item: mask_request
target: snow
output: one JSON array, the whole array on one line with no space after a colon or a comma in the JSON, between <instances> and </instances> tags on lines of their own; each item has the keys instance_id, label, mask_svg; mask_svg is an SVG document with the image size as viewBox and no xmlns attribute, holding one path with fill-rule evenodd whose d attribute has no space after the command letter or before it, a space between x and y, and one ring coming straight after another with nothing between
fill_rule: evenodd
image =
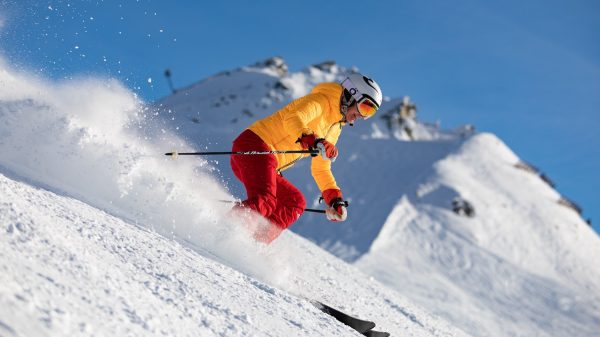
<instances>
[{"instance_id":1,"label":"snow","mask_svg":"<svg viewBox=\"0 0 600 337\"><path fill-rule=\"evenodd\" d=\"M521 160L494 135L475 132L470 124L449 130L441 130L438 125L419 123L414 127L416 141L410 142L395 129L389 130L382 120L376 119L344 129L338 145L340 156L332 168L336 178L350 204L348 221L342 224L328 225L318 215L305 214L291 229L341 258L356 265L377 279L473 335L498 336L562 335L569 336L592 336L600 327L598 301L600 290L597 284L600 268L597 262L600 246L596 233L572 210L558 204L560 195L538 176L514 167ZM283 92L289 100L304 94L310 76L321 79L332 75L339 80L347 69L340 67L325 71L310 67L303 71L281 75L276 79L292 89ZM311 207L322 207L317 202L318 192L309 174L308 162L301 162L283 174L303 191ZM474 206L475 214L471 219L451 212L453 199L465 200ZM209 135L225 148L240 130L215 133L203 128L194 132ZM220 169L233 195L244 197L225 166L221 164ZM170 96L161 101L172 111L182 112L177 96ZM382 112L392 109L400 102L401 98L384 101ZM275 101L265 113L278 109Z\"/></svg>"},{"instance_id":2,"label":"snow","mask_svg":"<svg viewBox=\"0 0 600 337\"><path fill-rule=\"evenodd\" d=\"M306 300L306 296L334 303L339 307L383 322L381 328L415 336L465 336L461 332L432 317L360 272L295 235L285 235L275 244L260 251L266 263L273 262L272 253L287 263L284 267L271 264L269 272L287 273L284 287L276 288L228 266L210 252L180 244L176 241L112 216L80 201L43 190L0 176L0 224L5 232L0 238L1 273L0 278L0 331L9 336L50 335L127 335L275 336L356 335L352 330L320 312Z\"/></svg>"},{"instance_id":3,"label":"snow","mask_svg":"<svg viewBox=\"0 0 600 337\"><path fill-rule=\"evenodd\" d=\"M198 158L174 161L163 155L165 149L193 147L156 116L155 110L136 99L135 95L112 79L83 78L61 82L53 82L13 71L4 63L0 71L0 148L3 154L0 164L0 264L0 330L2 335L14 336L115 335L139 336L156 335L247 336L317 335L354 336L355 332L314 307L307 299L316 299L362 318L376 320L379 329L410 336L467 336L461 330L430 314L353 267L291 232L286 232L272 245L266 246L253 241L239 220L226 214L228 206L217 199L233 199L216 177L214 165Z\"/></svg>"},{"instance_id":4,"label":"snow","mask_svg":"<svg viewBox=\"0 0 600 337\"><path fill-rule=\"evenodd\" d=\"M147 231L101 212L83 203L45 191L37 190L1 176L2 201L1 205L2 223L4 231L0 253L2 257L2 289L0 293L2 328L10 335L115 335L124 336L147 335L216 335L239 336L252 335L273 336L290 335L307 336L323 334L332 335L350 334L347 329L333 322L305 301L251 278L153 232Z\"/></svg>"},{"instance_id":5,"label":"snow","mask_svg":"<svg viewBox=\"0 0 600 337\"><path fill-rule=\"evenodd\" d=\"M181 157L173 161L164 152L196 150L228 151L235 136L251 123L309 91L316 82L340 80L350 70L328 62L291 73L281 58L221 73L184 88L152 105L142 102L130 90L111 78L85 77L56 82L15 71L6 63L0 62L0 233L0 335L15 336L111 335L292 336L314 335L357 336L355 332L314 308L307 299L316 299L362 318L371 319L394 336L593 336L600 329L599 238L574 211L558 204L559 194L536 175L514 167L520 159L500 139L488 133L475 133L470 125L446 131L433 124L416 123L416 141L410 141L377 118L344 129L338 145L341 154L332 169L350 204L348 222L328 223L322 215L306 214L270 246L257 243L248 234L242 220L229 215L226 201L244 197L243 189L230 172L227 157ZM305 160L283 174L304 192L310 207L319 208L318 193ZM476 211L471 218L452 212L452 200L468 201ZM387 99L381 110L390 109L401 99Z\"/></svg>"},{"instance_id":6,"label":"snow","mask_svg":"<svg viewBox=\"0 0 600 337\"><path fill-rule=\"evenodd\" d=\"M598 280L600 269L596 261L600 248L596 234L572 211L556 204L558 194L535 175L514 169L513 165L518 159L499 139L489 134L480 134L469 139L453 154L436 163L434 173L425 178L414 196L405 196L390 215L368 253L362 256L355 265L391 287L397 289L419 304L446 318L473 335L492 336L510 335L517 336L557 336L593 336L597 334L600 314ZM473 218L460 217L444 208L454 195L459 195L473 202L478 215Z\"/></svg>"}]
</instances>

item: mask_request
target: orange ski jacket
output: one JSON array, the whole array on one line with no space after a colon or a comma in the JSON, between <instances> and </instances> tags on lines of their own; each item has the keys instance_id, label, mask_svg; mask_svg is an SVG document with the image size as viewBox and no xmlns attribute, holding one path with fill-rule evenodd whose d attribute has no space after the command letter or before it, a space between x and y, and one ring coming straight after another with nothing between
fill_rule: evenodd
<instances>
[{"instance_id":1,"label":"orange ski jacket","mask_svg":"<svg viewBox=\"0 0 600 337\"><path fill-rule=\"evenodd\" d=\"M343 90L341 85L337 83L323 83L318 85L307 95L293 101L273 114L252 124L249 129L255 133L268 145L274 150L302 150L301 144L296 142L302 134L314 134L318 138L324 138L333 144L337 143L343 124L343 116L340 111L340 98ZM311 168L311 173L321 192L330 189L339 189L331 170L331 161L324 159L320 156L312 157ZM280 172L290 167L297 161L311 155L307 154L277 154L278 170Z\"/></svg>"}]
</instances>

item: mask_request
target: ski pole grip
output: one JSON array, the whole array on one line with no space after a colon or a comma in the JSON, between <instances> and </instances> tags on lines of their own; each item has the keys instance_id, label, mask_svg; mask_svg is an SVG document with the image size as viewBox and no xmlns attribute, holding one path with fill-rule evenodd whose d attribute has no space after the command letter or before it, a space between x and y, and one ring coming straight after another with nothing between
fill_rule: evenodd
<instances>
[{"instance_id":1,"label":"ski pole grip","mask_svg":"<svg viewBox=\"0 0 600 337\"><path fill-rule=\"evenodd\" d=\"M174 159L177 159L178 155L178 152L176 151L171 152L165 153L166 156L170 156Z\"/></svg>"}]
</instances>

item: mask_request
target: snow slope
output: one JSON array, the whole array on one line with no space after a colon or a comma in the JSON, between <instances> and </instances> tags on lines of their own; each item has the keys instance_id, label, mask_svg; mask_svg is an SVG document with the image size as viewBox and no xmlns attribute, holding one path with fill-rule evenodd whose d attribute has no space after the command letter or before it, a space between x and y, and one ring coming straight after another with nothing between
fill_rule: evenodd
<instances>
[{"instance_id":1,"label":"snow slope","mask_svg":"<svg viewBox=\"0 0 600 337\"><path fill-rule=\"evenodd\" d=\"M357 269L291 232L286 232L272 245L264 246L252 240L238 219L227 215L227 206L217 200L232 198L215 176L215 165L199 158L174 161L162 155L165 149L186 149L194 146L168 126L169 115L160 116L119 83L109 79L83 78L62 82L52 82L13 71L4 63L0 64L0 194L0 336L196 335L205 336L301 336L308 335L355 336L359 334L312 307L305 298L316 299L358 316L376 321L379 328L401 336L467 336L462 331L431 315Z\"/></svg>"},{"instance_id":2,"label":"snow slope","mask_svg":"<svg viewBox=\"0 0 600 337\"><path fill-rule=\"evenodd\" d=\"M209 252L191 249L156 233L123 221L77 200L61 196L0 176L0 223L3 233L0 238L0 336L157 336L161 335L172 336L354 336L355 332L321 312L304 299L260 281L223 264ZM290 284L288 288L298 291L307 290L305 295L329 301L339 307L377 320L381 326L397 335L424 336L465 336L461 332L430 316L353 268L298 237L292 235L283 237L279 247L272 247L279 254L294 254L286 257Z\"/></svg>"},{"instance_id":3,"label":"snow slope","mask_svg":"<svg viewBox=\"0 0 600 337\"><path fill-rule=\"evenodd\" d=\"M598 262L600 243L595 233L575 212L556 203L559 197L553 189L536 176L514 168L518 159L495 135L479 134L467 140L449 156L435 163L433 169L414 191L405 195L391 213L369 252L360 258L355 265L434 312L441 315L473 335L484 336L595 336L600 329L600 266ZM448 210L449 200L458 195L471 201L476 211L474 218L460 216Z\"/></svg>"}]
</instances>

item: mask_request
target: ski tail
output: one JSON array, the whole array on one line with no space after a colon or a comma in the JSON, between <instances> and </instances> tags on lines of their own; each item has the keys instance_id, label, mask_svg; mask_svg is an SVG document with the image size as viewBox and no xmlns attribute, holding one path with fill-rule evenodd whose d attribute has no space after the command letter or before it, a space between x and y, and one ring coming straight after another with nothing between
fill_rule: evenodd
<instances>
[{"instance_id":1,"label":"ski tail","mask_svg":"<svg viewBox=\"0 0 600 337\"><path fill-rule=\"evenodd\" d=\"M353 317L338 310L334 308L320 302L312 300L311 303L323 312L328 314L334 317L334 318L348 326L362 334L369 332L374 328L376 324L371 321L363 320ZM384 337L384 335L376 335L368 335L374 337Z\"/></svg>"},{"instance_id":2,"label":"ski tail","mask_svg":"<svg viewBox=\"0 0 600 337\"><path fill-rule=\"evenodd\" d=\"M387 332L384 332L372 330L371 330L364 333L362 334L368 337L388 337L391 335Z\"/></svg>"}]
</instances>

